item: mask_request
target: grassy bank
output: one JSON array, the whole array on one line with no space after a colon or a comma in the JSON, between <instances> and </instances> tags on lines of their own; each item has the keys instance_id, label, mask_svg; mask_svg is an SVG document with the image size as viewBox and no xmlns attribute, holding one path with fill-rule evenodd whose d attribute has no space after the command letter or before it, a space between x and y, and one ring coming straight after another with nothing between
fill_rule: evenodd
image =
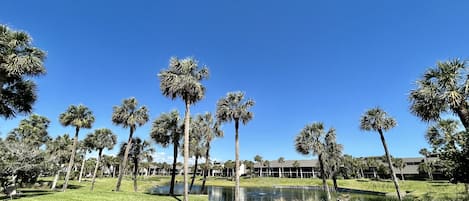
<instances>
[{"instance_id":1,"label":"grassy bank","mask_svg":"<svg viewBox=\"0 0 469 201\"><path fill-rule=\"evenodd\" d=\"M120 201L129 200L136 201L157 200L155 201L166 200L171 201L181 199L180 197L161 196L151 195L146 193L149 188L158 185L168 185L170 177L156 177L140 178L138 192L133 192L133 182L129 179L124 179L122 185L122 192L112 192L115 187L116 179L108 178L98 179L93 192L90 191L91 181L85 181L81 183L74 181L71 182L70 189L65 192L51 192L46 186L50 178L44 178L41 186L30 189L19 189L23 194L19 200L52 201L61 201L65 200L80 201L96 200L111 201ZM450 184L446 182L406 181L400 181L401 190L406 191L408 196L420 200L463 200L464 195L464 186L461 184ZM282 186L317 186L321 185L321 180L317 179L301 179L279 178L241 178L241 186L263 187ZM341 187L381 192L385 192L391 195L395 192L392 181L351 180L339 180L337 184ZM225 178L209 178L206 185L223 186L234 186L234 182L230 181ZM206 195L191 195L190 199L196 201L209 199ZM196 184L201 184L201 178L196 178ZM182 182L182 177L178 177L177 180Z\"/></svg>"}]
</instances>

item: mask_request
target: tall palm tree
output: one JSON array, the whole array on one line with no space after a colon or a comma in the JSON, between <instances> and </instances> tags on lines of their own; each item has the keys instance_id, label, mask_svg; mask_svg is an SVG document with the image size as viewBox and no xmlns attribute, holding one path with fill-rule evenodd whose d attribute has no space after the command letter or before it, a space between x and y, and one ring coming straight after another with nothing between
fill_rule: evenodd
<instances>
[{"instance_id":1,"label":"tall palm tree","mask_svg":"<svg viewBox=\"0 0 469 201\"><path fill-rule=\"evenodd\" d=\"M240 197L240 191L239 180L240 174L239 169L240 165L239 156L239 137L238 133L240 120L245 126L253 117L253 113L249 109L256 103L252 99L244 100L244 93L240 92L230 92L223 98L218 101L217 105L216 116L219 122L230 122L234 121L235 125L235 162L236 176L235 197L235 201L239 201Z\"/></svg>"},{"instance_id":2,"label":"tall palm tree","mask_svg":"<svg viewBox=\"0 0 469 201\"><path fill-rule=\"evenodd\" d=\"M214 138L219 137L223 137L224 134L220 127L219 123L215 122L210 112L206 112L206 113L202 115L198 115L195 117L195 121L200 122L199 124L202 134L202 138L205 143L205 158L204 175L201 189L202 193L205 189L206 178L209 172L210 162L210 154L211 142Z\"/></svg>"},{"instance_id":3,"label":"tall palm tree","mask_svg":"<svg viewBox=\"0 0 469 201\"><path fill-rule=\"evenodd\" d=\"M262 177L262 171L263 167L262 169L263 165L263 160L262 156L258 155L257 154L254 158L254 162L255 161L259 164L260 170L259 176Z\"/></svg>"},{"instance_id":4,"label":"tall palm tree","mask_svg":"<svg viewBox=\"0 0 469 201\"><path fill-rule=\"evenodd\" d=\"M81 128L87 128L87 129L91 128L95 120L95 118L92 112L87 106L81 105L76 106L72 104L64 113L60 114L59 118L60 122L63 126L71 126L75 127L75 134L70 159L65 178L65 182L63 186L63 192L67 189L68 182L70 177L71 170L73 166L77 147L78 143L78 138L79 132Z\"/></svg>"},{"instance_id":5,"label":"tall palm tree","mask_svg":"<svg viewBox=\"0 0 469 201\"><path fill-rule=\"evenodd\" d=\"M138 101L133 97L128 99L124 99L121 106L114 106L113 109L112 120L115 125L120 125L124 128L129 128L129 137L126 148L124 154L122 164L122 168L119 169L119 174L116 186L116 191L120 191L120 188L123 175L126 168L128 157L129 151L132 146L132 142L133 134L137 127L138 126L143 126L149 119L148 109L144 106L138 107Z\"/></svg>"},{"instance_id":6,"label":"tall palm tree","mask_svg":"<svg viewBox=\"0 0 469 201\"><path fill-rule=\"evenodd\" d=\"M7 118L14 118L19 113L30 113L32 110L32 106L37 99L36 92L36 85L33 81L28 79L27 77L44 75L46 71L44 67L44 61L47 54L42 50L33 46L31 37L25 32L13 30L4 25L0 25L0 116Z\"/></svg>"},{"instance_id":7,"label":"tall palm tree","mask_svg":"<svg viewBox=\"0 0 469 201\"><path fill-rule=\"evenodd\" d=\"M132 146L128 154L130 158L133 163L133 174L134 192L137 192L137 177L138 173L139 163L144 160L151 161L153 160L152 155L155 151L155 150L148 141L145 140L145 141L137 137L132 139ZM119 156L123 157L123 154L124 156L127 145L127 143L123 143L121 146L119 153Z\"/></svg>"},{"instance_id":8,"label":"tall palm tree","mask_svg":"<svg viewBox=\"0 0 469 201\"><path fill-rule=\"evenodd\" d=\"M70 150L72 149L72 144L73 144L72 140L68 134L63 134L65 135L58 136L53 140L49 141L46 145L46 154L53 158L51 161L53 162L56 167L56 172L51 188L51 190L55 190L60 174L62 171L63 166L66 162L69 157Z\"/></svg>"},{"instance_id":9,"label":"tall palm tree","mask_svg":"<svg viewBox=\"0 0 469 201\"><path fill-rule=\"evenodd\" d=\"M420 153L423 157L424 155L424 163L428 168L428 161L427 159L430 153L426 148L423 148L419 150L419 155ZM433 180L432 171L427 171L428 176L430 180Z\"/></svg>"},{"instance_id":10,"label":"tall palm tree","mask_svg":"<svg viewBox=\"0 0 469 201\"><path fill-rule=\"evenodd\" d=\"M117 137L110 129L104 128L100 128L102 129L97 129L92 133L88 134L84 141L87 146L94 150L98 150L98 156L95 167L92 180L91 191L93 191L95 182L96 175L99 167L102 156L102 153L105 148L109 149L107 150L113 149L114 146L117 142Z\"/></svg>"},{"instance_id":11,"label":"tall palm tree","mask_svg":"<svg viewBox=\"0 0 469 201\"><path fill-rule=\"evenodd\" d=\"M171 57L168 68L161 71L158 75L160 82L160 88L164 96L166 96L172 99L180 98L185 102L185 106L184 131L184 201L188 201L188 175L189 143L190 121L190 105L191 105L201 100L205 95L205 88L202 84L201 81L208 78L209 73L208 68L204 66L200 68L197 60L189 57L181 60L176 57Z\"/></svg>"},{"instance_id":12,"label":"tall palm tree","mask_svg":"<svg viewBox=\"0 0 469 201\"><path fill-rule=\"evenodd\" d=\"M180 147L180 143L182 135L182 132L179 114L178 110L174 110L169 113L163 113L153 122L151 131L150 135L153 140L157 143L164 147L168 147L171 143L173 147L173 160L171 177L170 190L169 194L174 194L174 190L176 171L178 152L178 148Z\"/></svg>"},{"instance_id":13,"label":"tall palm tree","mask_svg":"<svg viewBox=\"0 0 469 201\"><path fill-rule=\"evenodd\" d=\"M279 157L277 161L281 166L281 171L279 171L279 178L283 177L282 176L283 173L284 175L284 169L283 167L285 162L285 158L283 157Z\"/></svg>"},{"instance_id":14,"label":"tall palm tree","mask_svg":"<svg viewBox=\"0 0 469 201\"><path fill-rule=\"evenodd\" d=\"M313 124L306 125L300 133L296 136L295 141L295 145L296 151L302 154L307 155L311 154L312 155L318 155L318 159L320 167L323 184L323 188L327 195L327 199L330 200L331 196L329 190L326 180L326 163L327 153L325 141L326 132L325 132L323 123L311 123ZM334 129L330 129L327 133L334 132Z\"/></svg>"},{"instance_id":15,"label":"tall palm tree","mask_svg":"<svg viewBox=\"0 0 469 201\"><path fill-rule=\"evenodd\" d=\"M362 116L360 120L360 128L365 131L375 131L379 133L385 152L386 157L388 164L396 190L399 201L403 199L402 198L399 186L392 163L391 157L389 153L387 144L384 136L384 132L387 131L396 126L396 120L390 116L384 111L380 108L376 107L365 112Z\"/></svg>"}]
</instances>

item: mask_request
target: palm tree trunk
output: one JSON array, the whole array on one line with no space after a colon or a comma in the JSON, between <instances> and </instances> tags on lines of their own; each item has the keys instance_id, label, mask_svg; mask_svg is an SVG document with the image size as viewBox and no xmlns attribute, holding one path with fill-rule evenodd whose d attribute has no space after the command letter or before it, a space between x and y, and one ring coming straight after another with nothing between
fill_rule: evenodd
<instances>
[{"instance_id":1,"label":"palm tree trunk","mask_svg":"<svg viewBox=\"0 0 469 201\"><path fill-rule=\"evenodd\" d=\"M79 178L79 183L81 183L84 169L86 158L86 151L83 156L82 165L81 163Z\"/></svg>"},{"instance_id":2,"label":"palm tree trunk","mask_svg":"<svg viewBox=\"0 0 469 201\"><path fill-rule=\"evenodd\" d=\"M398 183L396 175L394 171L391 159L387 146L383 133L381 129L379 129L378 132L379 132L382 143L385 150L386 157L387 157L388 164L391 171L392 178L396 189L397 195L399 200L402 200L401 191L400 193L399 183Z\"/></svg>"},{"instance_id":3,"label":"palm tree trunk","mask_svg":"<svg viewBox=\"0 0 469 201\"><path fill-rule=\"evenodd\" d=\"M260 161L260 177L262 177L262 170L263 168L262 161Z\"/></svg>"},{"instance_id":4,"label":"palm tree trunk","mask_svg":"<svg viewBox=\"0 0 469 201\"><path fill-rule=\"evenodd\" d=\"M136 157L133 162L134 162L133 180L134 193L135 192L137 192L137 182L138 166L138 160Z\"/></svg>"},{"instance_id":5,"label":"palm tree trunk","mask_svg":"<svg viewBox=\"0 0 469 201\"><path fill-rule=\"evenodd\" d=\"M363 178L364 177L363 168L360 168L361 178Z\"/></svg>"},{"instance_id":6,"label":"palm tree trunk","mask_svg":"<svg viewBox=\"0 0 469 201\"><path fill-rule=\"evenodd\" d=\"M65 192L67 188L69 179L70 178L71 170L73 166L76 152L77 145L78 143L78 139L79 127L76 127L76 130L74 140L72 147L72 152L70 158L69 164L67 170L66 176L65 177L65 181L63 185L63 192Z\"/></svg>"},{"instance_id":7,"label":"palm tree trunk","mask_svg":"<svg viewBox=\"0 0 469 201\"><path fill-rule=\"evenodd\" d=\"M170 192L169 192L172 196L174 193L175 178L176 174L176 166L177 162L178 148L179 145L176 141L173 145L173 166L171 176Z\"/></svg>"},{"instance_id":8,"label":"palm tree trunk","mask_svg":"<svg viewBox=\"0 0 469 201\"><path fill-rule=\"evenodd\" d=\"M92 192L94 189L95 180L99 165L100 159L101 161L102 149L99 149L98 152L98 157L97 159L95 168L92 180L91 189Z\"/></svg>"},{"instance_id":9,"label":"palm tree trunk","mask_svg":"<svg viewBox=\"0 0 469 201\"><path fill-rule=\"evenodd\" d=\"M468 107L467 103L463 102L458 108L455 108L456 114L457 112L459 119L460 117L461 122L465 128L466 131L469 131L469 114Z\"/></svg>"},{"instance_id":10,"label":"palm tree trunk","mask_svg":"<svg viewBox=\"0 0 469 201\"><path fill-rule=\"evenodd\" d=\"M130 125L130 130L129 137L126 148L124 153L124 157L122 162L121 164L121 168L119 168L119 173L117 182L116 187L116 191L120 191L121 184L124 173L124 172L126 169L126 168L128 157L129 152L132 145L132 140L134 129L135 129L133 125L131 127Z\"/></svg>"},{"instance_id":11,"label":"palm tree trunk","mask_svg":"<svg viewBox=\"0 0 469 201\"><path fill-rule=\"evenodd\" d=\"M59 169L58 171L57 169L56 175L55 175L51 189L53 192L56 188L56 187L58 180L60 176L61 169ZM62 169L62 166L61 167Z\"/></svg>"},{"instance_id":12,"label":"palm tree trunk","mask_svg":"<svg viewBox=\"0 0 469 201\"><path fill-rule=\"evenodd\" d=\"M327 195L327 200L331 200L331 196L329 190L329 188L327 184L325 170L323 158L322 159L322 154L319 154L318 159L320 164L321 174L323 184L323 188Z\"/></svg>"},{"instance_id":13,"label":"palm tree trunk","mask_svg":"<svg viewBox=\"0 0 469 201\"><path fill-rule=\"evenodd\" d=\"M301 166L300 168L300 176L302 180L303 178L303 174Z\"/></svg>"},{"instance_id":14,"label":"palm tree trunk","mask_svg":"<svg viewBox=\"0 0 469 201\"><path fill-rule=\"evenodd\" d=\"M240 172L239 166L240 168L239 157L239 137L238 133L239 125L239 120L237 119L235 119L235 170L236 168L235 177L235 201L239 201L240 199L240 178L239 170Z\"/></svg>"},{"instance_id":15,"label":"palm tree trunk","mask_svg":"<svg viewBox=\"0 0 469 201\"><path fill-rule=\"evenodd\" d=\"M189 192L193 191L192 190L192 189L196 175L197 171L198 163L198 159L199 157L196 153L195 163L194 167L192 180L190 185Z\"/></svg>"},{"instance_id":16,"label":"palm tree trunk","mask_svg":"<svg viewBox=\"0 0 469 201\"><path fill-rule=\"evenodd\" d=\"M338 189L337 179L337 175L336 172L334 172L332 178L334 187L334 191L337 191Z\"/></svg>"},{"instance_id":17,"label":"palm tree trunk","mask_svg":"<svg viewBox=\"0 0 469 201\"><path fill-rule=\"evenodd\" d=\"M188 194L189 190L188 181L188 174L189 168L188 170L189 154L189 141L190 121L190 105L188 100L185 100L186 109L185 113L184 126L184 201L189 201Z\"/></svg>"},{"instance_id":18,"label":"palm tree trunk","mask_svg":"<svg viewBox=\"0 0 469 201\"><path fill-rule=\"evenodd\" d=\"M400 168L400 172L402 181L406 181L405 180L403 173L403 168Z\"/></svg>"},{"instance_id":19,"label":"palm tree trunk","mask_svg":"<svg viewBox=\"0 0 469 201\"><path fill-rule=\"evenodd\" d=\"M206 146L205 164L204 173L203 181L201 189L201 192L204 192L205 188L206 179L208 174L210 173L208 173L209 163L210 165L209 157L210 143L211 142L207 141Z\"/></svg>"}]
</instances>

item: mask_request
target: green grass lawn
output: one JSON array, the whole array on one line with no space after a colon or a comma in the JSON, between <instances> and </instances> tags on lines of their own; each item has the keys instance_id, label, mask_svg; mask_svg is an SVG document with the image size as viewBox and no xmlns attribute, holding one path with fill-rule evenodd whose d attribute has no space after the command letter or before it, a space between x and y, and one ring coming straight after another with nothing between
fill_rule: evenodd
<instances>
[{"instance_id":1,"label":"green grass lawn","mask_svg":"<svg viewBox=\"0 0 469 201\"><path fill-rule=\"evenodd\" d=\"M56 201L63 201L67 200L76 201L100 200L105 201L121 201L128 200L135 201L158 200L171 201L181 199L181 197L162 196L150 195L146 193L151 187L158 185L168 185L170 177L165 177L158 176L156 177L140 178L138 182L138 192L133 192L133 184L131 180L127 178L122 181L122 192L113 192L116 182L116 178L109 178L97 179L94 192L90 191L91 181L86 181L79 183L76 181L71 181L70 189L65 192L52 192L46 187L46 182L52 179L50 178L40 179L45 182L38 182L44 186L26 189L20 189L23 195L19 200ZM400 181L401 191L406 191L409 197L421 200L461 200L465 197L463 184L451 184L447 182L405 181ZM321 179L302 179L280 178L241 178L241 186L263 187L282 186L317 186L321 185ZM374 191L385 192L391 195L395 192L393 183L390 181L382 181L360 180L352 179L354 180L339 180L338 183L340 187ZM234 182L230 181L225 178L209 178L206 185L223 186L234 186ZM190 200L208 200L207 195L190 195ZM196 178L196 184L201 184L201 178ZM178 177L177 180L182 182L182 177ZM329 185L332 185L331 180Z\"/></svg>"}]
</instances>

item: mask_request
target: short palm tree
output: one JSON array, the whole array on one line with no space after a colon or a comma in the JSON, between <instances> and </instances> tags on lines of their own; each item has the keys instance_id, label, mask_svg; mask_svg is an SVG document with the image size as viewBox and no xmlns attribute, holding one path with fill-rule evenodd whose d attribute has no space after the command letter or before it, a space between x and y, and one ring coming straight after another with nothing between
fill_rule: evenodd
<instances>
[{"instance_id":1,"label":"short palm tree","mask_svg":"<svg viewBox=\"0 0 469 201\"><path fill-rule=\"evenodd\" d=\"M206 112L206 113L202 115L198 115L195 117L195 121L200 122L199 127L200 125L200 131L202 134L202 140L205 144L205 158L204 175L201 189L202 193L205 189L206 178L209 172L210 162L210 154L211 142L214 138L219 137L223 137L224 133L223 132L220 128L219 123L215 122L210 112Z\"/></svg>"},{"instance_id":2,"label":"short palm tree","mask_svg":"<svg viewBox=\"0 0 469 201\"><path fill-rule=\"evenodd\" d=\"M379 133L385 152L386 157L388 164L396 190L399 201L403 199L402 198L399 186L392 163L391 157L389 153L387 144L384 136L384 132L387 131L396 126L396 120L390 116L384 111L377 107L367 111L362 116L360 120L360 128L365 131L375 131Z\"/></svg>"},{"instance_id":3,"label":"short palm tree","mask_svg":"<svg viewBox=\"0 0 469 201\"><path fill-rule=\"evenodd\" d=\"M185 106L184 131L184 201L188 201L188 194L189 190L188 185L188 170L189 149L190 117L190 105L191 105L201 100L205 94L205 88L202 84L201 81L208 78L209 71L204 65L201 69L199 66L198 61L193 58L186 58L181 60L173 56L170 60L168 68L161 71L158 75L160 82L160 88L164 96L166 96L172 99L180 98L185 102Z\"/></svg>"},{"instance_id":4,"label":"short palm tree","mask_svg":"<svg viewBox=\"0 0 469 201\"><path fill-rule=\"evenodd\" d=\"M180 142L183 134L182 131L182 124L180 121L179 112L176 110L174 110L169 113L163 113L153 122L151 131L150 135L153 140L158 144L164 147L168 147L169 145L173 145L173 159L170 188L170 194L174 194L174 190L176 171L178 153L178 149L180 146Z\"/></svg>"},{"instance_id":5,"label":"short palm tree","mask_svg":"<svg viewBox=\"0 0 469 201\"><path fill-rule=\"evenodd\" d=\"M137 192L137 177L138 173L139 163L144 160L150 161L153 160L152 155L155 151L155 150L148 141L145 141L137 137L132 139L132 146L128 154L133 164L133 178L132 176L134 187L134 192ZM125 150L127 146L127 143L123 143L121 146L119 153L119 156L123 157L124 153L125 155Z\"/></svg>"},{"instance_id":6,"label":"short palm tree","mask_svg":"<svg viewBox=\"0 0 469 201\"><path fill-rule=\"evenodd\" d=\"M126 168L128 157L129 151L132 146L132 142L133 134L137 127L138 126L143 126L149 119L148 109L144 106L138 107L138 101L133 97L128 99L124 99L122 105L113 107L113 111L112 118L113 124L120 125L124 128L129 128L129 137L126 148L124 154L122 164L122 168L119 169L119 174L116 186L116 191L120 191L120 188L123 175Z\"/></svg>"},{"instance_id":7,"label":"short palm tree","mask_svg":"<svg viewBox=\"0 0 469 201\"><path fill-rule=\"evenodd\" d=\"M342 163L343 156L342 152L343 148L343 145L337 143L336 138L336 134L335 129L331 128L329 132L326 134L325 139L326 150L328 158L327 161L328 161L327 165L329 170L333 180L334 190L337 191L338 189L337 179L337 175L340 170Z\"/></svg>"},{"instance_id":8,"label":"short palm tree","mask_svg":"<svg viewBox=\"0 0 469 201\"><path fill-rule=\"evenodd\" d=\"M296 178L298 178L298 169L300 168L300 164L299 161L295 160L292 165L295 169L296 171Z\"/></svg>"},{"instance_id":9,"label":"short palm tree","mask_svg":"<svg viewBox=\"0 0 469 201\"><path fill-rule=\"evenodd\" d=\"M281 166L281 171L279 171L279 178L283 177L282 176L283 173L284 175L284 169L283 167L285 162L285 158L283 157L279 157L277 161Z\"/></svg>"},{"instance_id":10,"label":"short palm tree","mask_svg":"<svg viewBox=\"0 0 469 201\"><path fill-rule=\"evenodd\" d=\"M260 168L258 169L260 169L259 176L262 177L262 171L263 167L262 169L263 165L263 160L262 156L258 155L257 154L254 158L254 162L255 161L258 163Z\"/></svg>"},{"instance_id":11,"label":"short palm tree","mask_svg":"<svg viewBox=\"0 0 469 201\"><path fill-rule=\"evenodd\" d=\"M91 153L92 151L92 149L88 146L90 145L83 142L85 141L79 141L78 148L77 147L77 152L76 156L80 157L78 158L79 162L81 159L81 163L79 175L79 179L78 180L80 184L82 182L83 174L83 173L85 169L85 164L87 161L86 157L88 153Z\"/></svg>"},{"instance_id":12,"label":"short palm tree","mask_svg":"<svg viewBox=\"0 0 469 201\"><path fill-rule=\"evenodd\" d=\"M234 121L235 125L235 166L236 172L235 201L239 201L240 197L240 191L239 180L240 174L239 169L240 165L239 156L239 137L238 133L240 120L245 126L253 117L253 113L250 110L255 103L252 99L244 100L244 93L240 92L230 92L223 98L219 100L217 104L216 115L217 120L221 123L226 122L230 122Z\"/></svg>"},{"instance_id":13,"label":"short palm tree","mask_svg":"<svg viewBox=\"0 0 469 201\"><path fill-rule=\"evenodd\" d=\"M421 148L423 149L419 150L419 155L420 153L423 157L424 155L424 162L427 167L428 167L428 161L427 159L430 153L426 148ZM427 173L430 180L433 180L432 171L428 171Z\"/></svg>"},{"instance_id":14,"label":"short palm tree","mask_svg":"<svg viewBox=\"0 0 469 201\"><path fill-rule=\"evenodd\" d=\"M403 159L401 158L393 158L393 163L394 167L399 169L401 177L401 180L404 181L405 179L403 174L403 170L405 166L405 163Z\"/></svg>"},{"instance_id":15,"label":"short palm tree","mask_svg":"<svg viewBox=\"0 0 469 201\"><path fill-rule=\"evenodd\" d=\"M323 123L311 123L313 124L306 125L300 133L296 136L295 141L295 145L296 151L304 155L318 155L318 159L320 167L323 184L323 188L327 195L327 199L330 200L331 196L329 190L326 180L326 163L327 153L325 141L326 132L325 132ZM332 128L327 132L334 132Z\"/></svg>"},{"instance_id":16,"label":"short palm tree","mask_svg":"<svg viewBox=\"0 0 469 201\"><path fill-rule=\"evenodd\" d=\"M63 134L65 135L58 136L54 139L46 143L46 152L52 159L51 161L53 162L56 170L56 174L53 181L51 188L51 190L55 190L60 174L62 171L63 166L69 158L70 151L72 148L73 141L72 140L68 134Z\"/></svg>"},{"instance_id":17,"label":"short palm tree","mask_svg":"<svg viewBox=\"0 0 469 201\"><path fill-rule=\"evenodd\" d=\"M68 182L70 177L71 170L73 166L77 147L78 143L78 138L79 132L81 128L91 128L95 120L95 118L91 110L89 110L86 106L82 105L74 106L76 105L70 105L66 112L62 113L59 117L60 123L64 126L71 126L75 127L75 133L73 145L72 147L70 159L65 178L65 182L63 186L63 192L67 189Z\"/></svg>"},{"instance_id":18,"label":"short palm tree","mask_svg":"<svg viewBox=\"0 0 469 201\"><path fill-rule=\"evenodd\" d=\"M195 120L191 121L191 125L190 142L189 152L190 156L195 158L194 163L193 170L193 174L190 185L189 190L190 193L191 191L194 183L198 168L198 161L206 152L205 147L203 141L203 133L205 129L203 123L205 123L199 120L201 119L195 118Z\"/></svg>"},{"instance_id":19,"label":"short palm tree","mask_svg":"<svg viewBox=\"0 0 469 201\"><path fill-rule=\"evenodd\" d=\"M91 191L93 191L95 182L96 175L99 167L102 156L102 153L105 148L109 149L107 150L113 149L114 146L117 142L117 137L110 129L104 128L100 128L102 129L97 129L92 133L88 134L84 141L87 146L94 150L98 151L98 157L96 163L96 164L93 175L91 187Z\"/></svg>"}]
</instances>

